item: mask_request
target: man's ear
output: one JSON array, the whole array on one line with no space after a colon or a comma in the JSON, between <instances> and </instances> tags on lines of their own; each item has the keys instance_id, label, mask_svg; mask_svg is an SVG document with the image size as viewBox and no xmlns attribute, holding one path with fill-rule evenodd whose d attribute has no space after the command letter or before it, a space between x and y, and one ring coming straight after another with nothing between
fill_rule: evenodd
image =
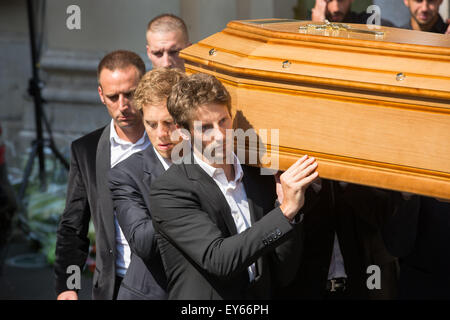
<instances>
[{"instance_id":1,"label":"man's ear","mask_svg":"<svg viewBox=\"0 0 450 320\"><path fill-rule=\"evenodd\" d=\"M100 98L102 102L102 103L106 105L102 90L101 86L99 84L98 89L98 91Z\"/></svg>"}]
</instances>

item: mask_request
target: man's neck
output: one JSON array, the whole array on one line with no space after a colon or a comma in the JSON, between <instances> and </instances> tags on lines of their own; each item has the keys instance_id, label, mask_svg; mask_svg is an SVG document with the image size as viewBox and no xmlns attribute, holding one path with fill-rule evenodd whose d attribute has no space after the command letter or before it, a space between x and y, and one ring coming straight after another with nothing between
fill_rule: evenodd
<instances>
[{"instance_id":1,"label":"man's neck","mask_svg":"<svg viewBox=\"0 0 450 320\"><path fill-rule=\"evenodd\" d=\"M143 124L141 124L131 127L125 128L121 128L115 124L114 123L114 127L117 134L120 139L133 143L135 143L143 136L145 129Z\"/></svg>"},{"instance_id":2,"label":"man's neck","mask_svg":"<svg viewBox=\"0 0 450 320\"><path fill-rule=\"evenodd\" d=\"M225 174L228 181L230 181L234 180L235 176L235 174L234 165L228 164L222 164L224 165L220 165L224 171Z\"/></svg>"},{"instance_id":3,"label":"man's neck","mask_svg":"<svg viewBox=\"0 0 450 320\"><path fill-rule=\"evenodd\" d=\"M429 23L425 25L420 25L414 17L411 17L411 26L413 30L422 31L428 32L431 31L434 25L437 21L439 17L436 15L433 20Z\"/></svg>"},{"instance_id":4,"label":"man's neck","mask_svg":"<svg viewBox=\"0 0 450 320\"><path fill-rule=\"evenodd\" d=\"M220 168L223 170L226 177L228 181L230 181L234 180L235 176L235 174L234 165L230 164L225 164L227 163L221 164L211 163L208 159L201 154L200 154L196 151L194 151L197 157L207 164L215 168Z\"/></svg>"}]
</instances>

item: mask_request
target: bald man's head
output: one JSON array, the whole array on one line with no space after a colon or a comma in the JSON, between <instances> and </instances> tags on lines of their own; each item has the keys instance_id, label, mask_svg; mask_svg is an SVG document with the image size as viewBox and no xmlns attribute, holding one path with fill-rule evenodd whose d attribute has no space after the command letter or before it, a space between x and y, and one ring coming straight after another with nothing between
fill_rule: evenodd
<instances>
[{"instance_id":1,"label":"bald man's head","mask_svg":"<svg viewBox=\"0 0 450 320\"><path fill-rule=\"evenodd\" d=\"M182 19L172 14L164 14L154 18L149 22L146 35L147 43L147 54L154 68L160 67L177 68L184 70L184 60L179 57L178 52L190 45L188 38L188 33L186 25Z\"/></svg>"}]
</instances>

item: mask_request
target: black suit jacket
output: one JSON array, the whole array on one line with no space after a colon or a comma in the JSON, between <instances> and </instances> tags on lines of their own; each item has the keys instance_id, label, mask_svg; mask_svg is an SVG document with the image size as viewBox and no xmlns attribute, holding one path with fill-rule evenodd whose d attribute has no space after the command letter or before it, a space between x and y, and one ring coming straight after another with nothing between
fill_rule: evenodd
<instances>
[{"instance_id":1,"label":"black suit jacket","mask_svg":"<svg viewBox=\"0 0 450 320\"><path fill-rule=\"evenodd\" d=\"M439 201L433 198L422 196L415 196L404 204L404 209L398 212L389 219L384 228L384 237L387 247L392 254L399 257L401 270L400 277L400 299L450 299L449 289L450 285L450 254L450 203Z\"/></svg>"},{"instance_id":2,"label":"black suit jacket","mask_svg":"<svg viewBox=\"0 0 450 320\"><path fill-rule=\"evenodd\" d=\"M280 297L292 297L304 299L322 299L326 297L325 290L334 242L335 232L337 234L346 272L348 278L346 294L349 299L391 299L397 296L397 282L398 264L396 259L387 250L382 239L382 227L390 215L394 213L400 200L396 195L388 191L373 188L349 183L345 188L340 187L337 182L322 179L322 188L310 211L305 214L304 221L304 248L300 266L295 280L291 286L281 291ZM369 276L366 272L369 265L378 265L381 270L381 289L368 290L366 283Z\"/></svg>"},{"instance_id":3,"label":"black suit jacket","mask_svg":"<svg viewBox=\"0 0 450 320\"><path fill-rule=\"evenodd\" d=\"M151 184L154 179L163 173L164 169L155 152L154 147L150 146L144 150L134 154L111 169L109 173L110 179L110 188L112 195L117 219L131 249L131 261L126 274L121 284L117 298L122 300L155 299L167 299L166 291L167 281L154 234L155 234L149 209L150 202L149 197Z\"/></svg>"},{"instance_id":4,"label":"black suit jacket","mask_svg":"<svg viewBox=\"0 0 450 320\"><path fill-rule=\"evenodd\" d=\"M74 141L71 146L71 160L65 210L61 216L57 232L56 255L55 263L56 289L57 294L68 290L66 282L70 274L66 273L68 265L78 265L82 270L87 257L89 246L88 231L90 218L92 218L96 234L96 267L93 278L93 299L112 299L114 294L116 248L112 197L108 188L108 172L110 168L110 124L84 136Z\"/></svg>"},{"instance_id":5,"label":"black suit jacket","mask_svg":"<svg viewBox=\"0 0 450 320\"><path fill-rule=\"evenodd\" d=\"M216 183L199 165L182 163L171 167L153 183L150 195L150 207L153 218L153 223L157 231L158 243L168 279L169 299L243 299L252 298L265 299L270 298L275 284L286 284L294 273L300 256L301 243L300 236L301 224L295 226L286 219L279 208L273 208L276 198L275 185L273 176L261 176L258 168L243 166L244 175L243 179L250 211L252 227L238 235L228 204ZM247 269L252 263L256 263L257 274L254 282L250 283Z\"/></svg>"}]
</instances>

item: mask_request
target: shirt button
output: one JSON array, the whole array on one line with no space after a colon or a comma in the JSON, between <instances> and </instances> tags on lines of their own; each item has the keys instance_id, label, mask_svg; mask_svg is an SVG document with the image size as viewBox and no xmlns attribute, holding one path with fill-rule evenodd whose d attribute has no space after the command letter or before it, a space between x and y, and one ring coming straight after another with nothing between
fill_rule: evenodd
<instances>
[{"instance_id":1,"label":"shirt button","mask_svg":"<svg viewBox=\"0 0 450 320\"><path fill-rule=\"evenodd\" d=\"M109 251L110 254L113 254L113 250L111 248Z\"/></svg>"}]
</instances>

